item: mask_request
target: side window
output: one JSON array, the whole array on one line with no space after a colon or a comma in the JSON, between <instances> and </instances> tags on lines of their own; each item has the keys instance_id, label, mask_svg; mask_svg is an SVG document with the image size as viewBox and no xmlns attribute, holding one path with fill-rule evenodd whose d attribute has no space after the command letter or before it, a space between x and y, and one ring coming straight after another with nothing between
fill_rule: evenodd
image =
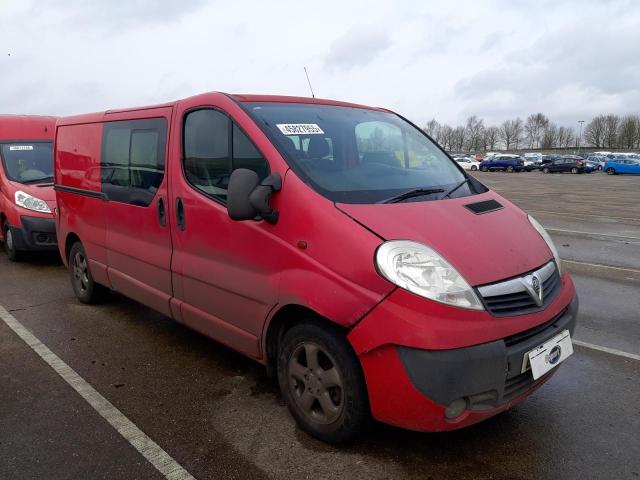
<instances>
[{"instance_id":1,"label":"side window","mask_svg":"<svg viewBox=\"0 0 640 480\"><path fill-rule=\"evenodd\" d=\"M226 200L229 179L233 170L237 168L245 168L255 171L261 179L269 175L269 167L266 160L255 146L236 124L232 122L228 116L219 111L211 109L203 109L190 112L185 118L183 135L184 163L184 169L186 180L196 189L223 202Z\"/></svg>"},{"instance_id":2,"label":"side window","mask_svg":"<svg viewBox=\"0 0 640 480\"><path fill-rule=\"evenodd\" d=\"M101 163L101 175L102 191L108 196L110 200L140 206L147 206L152 202L164 176L167 122L165 118L108 122L104 124Z\"/></svg>"}]
</instances>

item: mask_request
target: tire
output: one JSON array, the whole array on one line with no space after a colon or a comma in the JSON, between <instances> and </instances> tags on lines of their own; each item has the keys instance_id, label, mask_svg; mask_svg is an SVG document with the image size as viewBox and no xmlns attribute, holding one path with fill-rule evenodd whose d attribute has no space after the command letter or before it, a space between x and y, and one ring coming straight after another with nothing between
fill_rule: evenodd
<instances>
[{"instance_id":1,"label":"tire","mask_svg":"<svg viewBox=\"0 0 640 480\"><path fill-rule=\"evenodd\" d=\"M543 173L547 174L549 173L549 169L548 167L544 167L542 170Z\"/></svg>"},{"instance_id":2,"label":"tire","mask_svg":"<svg viewBox=\"0 0 640 480\"><path fill-rule=\"evenodd\" d=\"M489 169L485 166L481 166L483 167L480 167L480 170L483 172L487 172L488 170Z\"/></svg>"},{"instance_id":3,"label":"tire","mask_svg":"<svg viewBox=\"0 0 640 480\"><path fill-rule=\"evenodd\" d=\"M281 393L300 428L312 436L329 443L340 443L348 441L365 432L370 421L368 398L364 378L359 361L342 334L315 321L305 321L288 330L280 343L277 364L278 379Z\"/></svg>"},{"instance_id":4,"label":"tire","mask_svg":"<svg viewBox=\"0 0 640 480\"><path fill-rule=\"evenodd\" d=\"M477 171L477 167L474 165L471 166L471 171Z\"/></svg>"},{"instance_id":5,"label":"tire","mask_svg":"<svg viewBox=\"0 0 640 480\"><path fill-rule=\"evenodd\" d=\"M574 168L571 168L570 172L573 174L575 174L579 173L579 171L576 167L572 167Z\"/></svg>"},{"instance_id":6,"label":"tire","mask_svg":"<svg viewBox=\"0 0 640 480\"><path fill-rule=\"evenodd\" d=\"M607 167L606 173L609 175L615 175L616 173L614 168L613 167L609 167L608 169Z\"/></svg>"},{"instance_id":7,"label":"tire","mask_svg":"<svg viewBox=\"0 0 640 480\"><path fill-rule=\"evenodd\" d=\"M14 241L12 232L7 224L5 223L3 231L4 245L4 249L8 259L13 262L20 261L21 257L21 252L16 249Z\"/></svg>"},{"instance_id":8,"label":"tire","mask_svg":"<svg viewBox=\"0 0 640 480\"><path fill-rule=\"evenodd\" d=\"M510 166L506 168L506 171L510 173L514 172L514 167L512 166Z\"/></svg>"},{"instance_id":9,"label":"tire","mask_svg":"<svg viewBox=\"0 0 640 480\"><path fill-rule=\"evenodd\" d=\"M96 304L105 301L108 297L110 292L108 288L95 282L93 279L89 266L88 259L84 248L80 242L75 242L71 248L68 261L71 284L76 296L81 303L88 304Z\"/></svg>"}]
</instances>

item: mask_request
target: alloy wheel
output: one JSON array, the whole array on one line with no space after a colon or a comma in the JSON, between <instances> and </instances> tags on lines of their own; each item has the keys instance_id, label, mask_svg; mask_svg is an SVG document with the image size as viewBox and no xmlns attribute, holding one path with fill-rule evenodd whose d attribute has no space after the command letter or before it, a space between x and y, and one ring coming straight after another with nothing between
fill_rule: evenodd
<instances>
[{"instance_id":1,"label":"alloy wheel","mask_svg":"<svg viewBox=\"0 0 640 480\"><path fill-rule=\"evenodd\" d=\"M289 360L287 369L289 390L295 402L302 412L312 421L323 424L330 424L338 419L344 409L344 394L342 377L332 356L317 344L312 342L303 342L297 346Z\"/></svg>"},{"instance_id":2,"label":"alloy wheel","mask_svg":"<svg viewBox=\"0 0 640 480\"><path fill-rule=\"evenodd\" d=\"M89 286L88 267L86 257L80 252L76 252L73 262L74 281L80 292L85 293Z\"/></svg>"}]
</instances>

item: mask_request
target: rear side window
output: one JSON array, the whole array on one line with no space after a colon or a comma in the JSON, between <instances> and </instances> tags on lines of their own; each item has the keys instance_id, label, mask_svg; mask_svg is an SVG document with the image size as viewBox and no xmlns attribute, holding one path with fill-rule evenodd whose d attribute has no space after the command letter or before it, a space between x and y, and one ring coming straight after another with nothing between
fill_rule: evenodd
<instances>
[{"instance_id":1,"label":"rear side window","mask_svg":"<svg viewBox=\"0 0 640 480\"><path fill-rule=\"evenodd\" d=\"M152 201L164 177L167 121L163 118L108 122L104 124L102 149L101 174L102 192L106 194L110 200L140 206L148 206Z\"/></svg>"},{"instance_id":2,"label":"rear side window","mask_svg":"<svg viewBox=\"0 0 640 480\"><path fill-rule=\"evenodd\" d=\"M185 118L183 135L184 163L184 173L187 180L194 188L209 196L222 202L226 202L228 184L231 173L238 168L245 168L255 171L261 179L269 175L269 169L268 162L240 128L226 115L219 111L211 109L201 109L190 112Z\"/></svg>"}]
</instances>

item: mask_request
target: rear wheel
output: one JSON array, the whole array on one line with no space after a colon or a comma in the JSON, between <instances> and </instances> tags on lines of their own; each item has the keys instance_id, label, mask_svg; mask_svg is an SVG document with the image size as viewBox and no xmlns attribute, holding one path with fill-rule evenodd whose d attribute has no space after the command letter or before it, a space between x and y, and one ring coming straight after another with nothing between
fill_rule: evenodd
<instances>
[{"instance_id":1,"label":"rear wheel","mask_svg":"<svg viewBox=\"0 0 640 480\"><path fill-rule=\"evenodd\" d=\"M94 282L89 266L89 261L83 246L80 242L75 242L72 247L69 254L69 269L72 287L79 301L86 304L93 304L102 302L109 296L109 289Z\"/></svg>"},{"instance_id":2,"label":"rear wheel","mask_svg":"<svg viewBox=\"0 0 640 480\"><path fill-rule=\"evenodd\" d=\"M614 168L610 167L608 169L607 167L606 173L609 175L615 175L616 173Z\"/></svg>"},{"instance_id":3,"label":"rear wheel","mask_svg":"<svg viewBox=\"0 0 640 480\"><path fill-rule=\"evenodd\" d=\"M474 165L471 166L471 171L477 171L477 167Z\"/></svg>"},{"instance_id":4,"label":"rear wheel","mask_svg":"<svg viewBox=\"0 0 640 480\"><path fill-rule=\"evenodd\" d=\"M345 442L361 434L366 428L369 421L369 412L368 399L362 371L358 359L342 334L315 322L310 321L293 326L285 335L280 344L277 369L280 389L291 413L301 428L309 434L326 442L335 443Z\"/></svg>"},{"instance_id":5,"label":"rear wheel","mask_svg":"<svg viewBox=\"0 0 640 480\"><path fill-rule=\"evenodd\" d=\"M512 166L508 166L510 167L507 167L506 171L510 173L514 172L514 167Z\"/></svg>"},{"instance_id":6,"label":"rear wheel","mask_svg":"<svg viewBox=\"0 0 640 480\"><path fill-rule=\"evenodd\" d=\"M16 249L12 231L6 223L3 230L4 247L5 252L9 260L14 262L20 260L21 253Z\"/></svg>"}]
</instances>

